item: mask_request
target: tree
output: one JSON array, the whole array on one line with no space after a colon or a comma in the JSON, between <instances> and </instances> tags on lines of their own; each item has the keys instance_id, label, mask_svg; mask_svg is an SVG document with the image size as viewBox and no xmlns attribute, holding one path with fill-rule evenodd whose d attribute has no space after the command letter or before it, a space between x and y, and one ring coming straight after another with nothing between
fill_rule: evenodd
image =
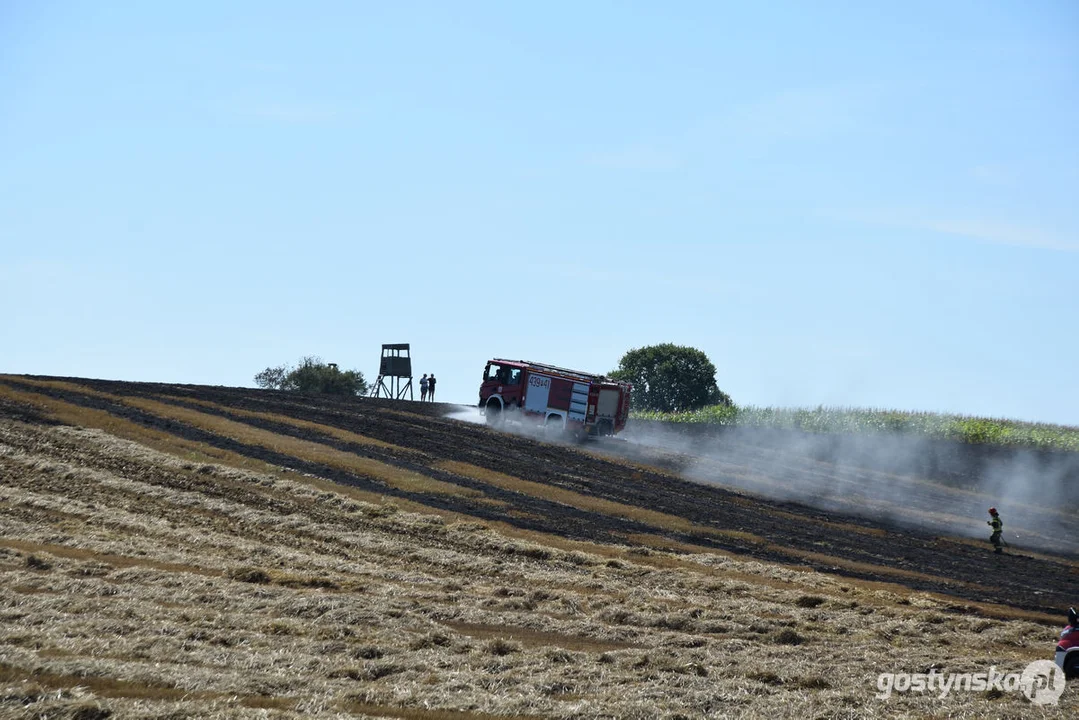
<instances>
[{"instance_id":1,"label":"tree","mask_svg":"<svg viewBox=\"0 0 1079 720\"><path fill-rule=\"evenodd\" d=\"M288 368L285 364L277 367L268 367L261 372L255 375L254 380L257 386L261 388L278 390L282 388L288 373Z\"/></svg>"},{"instance_id":2,"label":"tree","mask_svg":"<svg viewBox=\"0 0 1079 720\"><path fill-rule=\"evenodd\" d=\"M258 387L267 389L343 395L366 395L368 386L361 372L355 370L341 371L336 364L323 362L321 358L314 356L308 356L301 359L298 365L292 369L286 365L270 367L255 375L254 380Z\"/></svg>"},{"instance_id":3,"label":"tree","mask_svg":"<svg viewBox=\"0 0 1079 720\"><path fill-rule=\"evenodd\" d=\"M716 369L705 353L695 348L667 343L629 350L622 358L618 368L611 375L617 379L631 382L633 386L633 407L664 412L686 411L717 404L731 405L731 398L719 389L715 381Z\"/></svg>"}]
</instances>

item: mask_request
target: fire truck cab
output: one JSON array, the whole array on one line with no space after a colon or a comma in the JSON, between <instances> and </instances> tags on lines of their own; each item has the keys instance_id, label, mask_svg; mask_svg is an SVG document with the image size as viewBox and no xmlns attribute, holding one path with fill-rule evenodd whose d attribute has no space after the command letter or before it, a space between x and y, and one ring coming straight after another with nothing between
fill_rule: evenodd
<instances>
[{"instance_id":1,"label":"fire truck cab","mask_svg":"<svg viewBox=\"0 0 1079 720\"><path fill-rule=\"evenodd\" d=\"M577 437L614 435L624 428L629 415L631 384L603 376L527 361L495 358L486 364L479 392L479 405L489 425L498 426L507 419L564 431Z\"/></svg>"}]
</instances>

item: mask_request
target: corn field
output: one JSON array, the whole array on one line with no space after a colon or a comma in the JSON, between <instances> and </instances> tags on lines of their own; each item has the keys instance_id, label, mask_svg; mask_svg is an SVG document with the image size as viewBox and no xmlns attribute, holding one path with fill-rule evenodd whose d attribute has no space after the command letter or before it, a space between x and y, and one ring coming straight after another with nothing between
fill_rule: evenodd
<instances>
[{"instance_id":1,"label":"corn field","mask_svg":"<svg viewBox=\"0 0 1079 720\"><path fill-rule=\"evenodd\" d=\"M1079 452L1079 427L925 412L842 407L788 408L716 405L693 411L676 413L636 412L633 416L641 419L685 423L708 423L724 426L787 429L818 433L902 433L969 443L1026 447L1047 450Z\"/></svg>"}]
</instances>

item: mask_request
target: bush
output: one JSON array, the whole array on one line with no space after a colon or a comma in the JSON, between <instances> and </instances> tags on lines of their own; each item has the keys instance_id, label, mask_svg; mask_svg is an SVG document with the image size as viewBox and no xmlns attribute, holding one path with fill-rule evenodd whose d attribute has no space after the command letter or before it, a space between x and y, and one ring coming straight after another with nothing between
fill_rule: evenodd
<instances>
[{"instance_id":1,"label":"bush","mask_svg":"<svg viewBox=\"0 0 1079 720\"><path fill-rule=\"evenodd\" d=\"M367 393L368 385L361 372L356 370L340 371L336 364L323 362L321 358L314 356L308 356L301 359L296 367L292 368L286 365L270 367L255 375L254 380L258 387L268 389L342 395L363 395Z\"/></svg>"}]
</instances>

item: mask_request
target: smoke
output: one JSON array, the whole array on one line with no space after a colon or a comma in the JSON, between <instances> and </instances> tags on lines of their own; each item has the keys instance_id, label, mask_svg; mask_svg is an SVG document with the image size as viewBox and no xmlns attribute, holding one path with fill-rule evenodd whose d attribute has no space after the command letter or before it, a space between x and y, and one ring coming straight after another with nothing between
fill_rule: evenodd
<instances>
[{"instance_id":1,"label":"smoke","mask_svg":"<svg viewBox=\"0 0 1079 720\"><path fill-rule=\"evenodd\" d=\"M477 424L485 424L485 417L481 414L480 410L477 406L457 405L454 410L445 414L444 417L455 420Z\"/></svg>"},{"instance_id":2,"label":"smoke","mask_svg":"<svg viewBox=\"0 0 1079 720\"><path fill-rule=\"evenodd\" d=\"M503 413L500 417L501 421L496 430L544 442L563 445L575 444L575 440L569 435L562 432L561 424L556 428L548 429L532 419L523 420L516 413ZM477 424L487 424L487 418L480 410L479 406L457 405L456 409L443 415L448 419L457 420Z\"/></svg>"},{"instance_id":3,"label":"smoke","mask_svg":"<svg viewBox=\"0 0 1079 720\"><path fill-rule=\"evenodd\" d=\"M1005 523L1005 540L1014 547L1079 555L1079 454L977 445L904 434L875 433L829 434L780 429L686 424L631 420L619 441L591 443L590 449L668 469L691 481L732 487L776 501L800 504L893 527L988 540L987 508L997 507ZM506 420L497 429L542 441L569 445L573 440L534 425ZM476 406L462 406L447 414L447 418L481 424L487 421Z\"/></svg>"},{"instance_id":4,"label":"smoke","mask_svg":"<svg viewBox=\"0 0 1079 720\"><path fill-rule=\"evenodd\" d=\"M987 508L996 506L1005 522L1005 539L1015 547L1070 553L1079 553L1079 454L982 446L901 434L822 434L763 428L728 428L633 421L625 431L626 447L618 453L673 469L689 480L739 488L764 497L860 517L891 526L983 539L988 538Z\"/></svg>"}]
</instances>

